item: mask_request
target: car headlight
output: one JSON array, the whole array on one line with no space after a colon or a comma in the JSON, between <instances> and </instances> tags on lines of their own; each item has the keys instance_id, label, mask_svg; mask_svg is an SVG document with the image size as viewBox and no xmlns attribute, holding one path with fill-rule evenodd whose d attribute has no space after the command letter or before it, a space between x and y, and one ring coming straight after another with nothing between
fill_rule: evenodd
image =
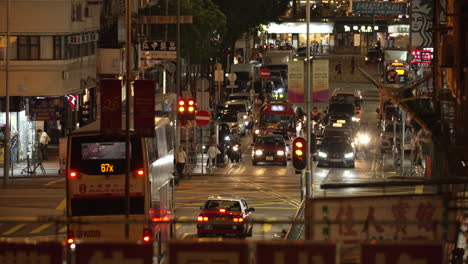
<instances>
[{"instance_id":1,"label":"car headlight","mask_svg":"<svg viewBox=\"0 0 468 264\"><path fill-rule=\"evenodd\" d=\"M350 159L354 157L354 153L353 152L349 152L351 153L348 153L344 155L345 159Z\"/></svg>"},{"instance_id":2,"label":"car headlight","mask_svg":"<svg viewBox=\"0 0 468 264\"><path fill-rule=\"evenodd\" d=\"M224 139L227 141L231 140L230 139L229 135L228 137L227 135Z\"/></svg>"},{"instance_id":3,"label":"car headlight","mask_svg":"<svg viewBox=\"0 0 468 264\"><path fill-rule=\"evenodd\" d=\"M285 152L282 150L278 150L277 153L278 156L284 156Z\"/></svg>"},{"instance_id":4,"label":"car headlight","mask_svg":"<svg viewBox=\"0 0 468 264\"><path fill-rule=\"evenodd\" d=\"M260 132L259 128L258 130L257 128L255 131L255 134L259 134Z\"/></svg>"},{"instance_id":5,"label":"car headlight","mask_svg":"<svg viewBox=\"0 0 468 264\"><path fill-rule=\"evenodd\" d=\"M240 150L239 149L237 145L235 145L234 147L233 145L233 150L236 151Z\"/></svg>"},{"instance_id":6,"label":"car headlight","mask_svg":"<svg viewBox=\"0 0 468 264\"><path fill-rule=\"evenodd\" d=\"M352 121L355 122L359 122L360 120L360 118L354 117L352 117Z\"/></svg>"},{"instance_id":7,"label":"car headlight","mask_svg":"<svg viewBox=\"0 0 468 264\"><path fill-rule=\"evenodd\" d=\"M255 153L255 155L260 156L264 153L263 152L262 150L256 150Z\"/></svg>"},{"instance_id":8,"label":"car headlight","mask_svg":"<svg viewBox=\"0 0 468 264\"><path fill-rule=\"evenodd\" d=\"M359 134L358 137L358 141L360 144L364 144L365 145L369 143L370 141L370 137L366 134Z\"/></svg>"},{"instance_id":9,"label":"car headlight","mask_svg":"<svg viewBox=\"0 0 468 264\"><path fill-rule=\"evenodd\" d=\"M323 152L320 152L319 150L318 155L319 157L326 158L327 156L327 154Z\"/></svg>"},{"instance_id":10,"label":"car headlight","mask_svg":"<svg viewBox=\"0 0 468 264\"><path fill-rule=\"evenodd\" d=\"M247 119L248 116L247 115L243 115L243 119Z\"/></svg>"}]
</instances>

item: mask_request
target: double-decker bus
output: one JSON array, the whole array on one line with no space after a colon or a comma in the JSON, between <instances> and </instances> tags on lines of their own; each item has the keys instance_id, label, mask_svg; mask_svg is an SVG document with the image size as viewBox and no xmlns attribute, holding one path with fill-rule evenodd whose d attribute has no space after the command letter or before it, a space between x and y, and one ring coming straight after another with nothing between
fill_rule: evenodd
<instances>
[{"instance_id":1,"label":"double-decker bus","mask_svg":"<svg viewBox=\"0 0 468 264\"><path fill-rule=\"evenodd\" d=\"M296 120L294 110L292 105L286 102L282 101L272 101L262 106L260 110L259 117L259 121L255 130L254 131L254 141L257 135L261 135L270 133L274 133L283 134L283 137L287 135L291 138L295 137L296 131Z\"/></svg>"},{"instance_id":2,"label":"double-decker bus","mask_svg":"<svg viewBox=\"0 0 468 264\"><path fill-rule=\"evenodd\" d=\"M165 242L173 237L173 227L167 221L172 219L173 205L174 137L175 131L171 118L164 116L155 116L155 137L137 137L131 131L130 148L130 166L129 189L130 205L129 212L128 237L126 236L125 221L127 219L125 187L126 179L126 140L124 128L121 132L122 136L104 137L100 134L100 120L96 121L76 130L69 136L67 154L67 204L68 232L67 243L116 241L138 241L150 243L156 242L161 254L166 248Z\"/></svg>"}]
</instances>

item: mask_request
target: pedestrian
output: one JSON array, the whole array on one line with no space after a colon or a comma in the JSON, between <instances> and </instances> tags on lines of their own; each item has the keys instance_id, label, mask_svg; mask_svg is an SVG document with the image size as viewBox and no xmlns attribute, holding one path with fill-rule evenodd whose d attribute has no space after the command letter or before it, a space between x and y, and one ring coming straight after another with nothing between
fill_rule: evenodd
<instances>
[{"instance_id":1,"label":"pedestrian","mask_svg":"<svg viewBox=\"0 0 468 264\"><path fill-rule=\"evenodd\" d=\"M37 129L37 133L39 137L39 142L40 156L40 160L48 160L47 150L48 144L50 141L51 140L47 133L41 129Z\"/></svg>"},{"instance_id":2,"label":"pedestrian","mask_svg":"<svg viewBox=\"0 0 468 264\"><path fill-rule=\"evenodd\" d=\"M221 153L219 149L217 148L216 144L211 144L209 147L207 152L208 156L207 163L207 167L210 167L210 163L211 163L211 167L216 167L216 159L217 155Z\"/></svg>"},{"instance_id":3,"label":"pedestrian","mask_svg":"<svg viewBox=\"0 0 468 264\"><path fill-rule=\"evenodd\" d=\"M177 172L179 179L183 179L184 175L184 170L186 162L187 156L187 155L182 145L179 145L176 155L176 166Z\"/></svg>"},{"instance_id":4,"label":"pedestrian","mask_svg":"<svg viewBox=\"0 0 468 264\"><path fill-rule=\"evenodd\" d=\"M354 74L355 66L355 61L353 56L351 59L351 74Z\"/></svg>"}]
</instances>

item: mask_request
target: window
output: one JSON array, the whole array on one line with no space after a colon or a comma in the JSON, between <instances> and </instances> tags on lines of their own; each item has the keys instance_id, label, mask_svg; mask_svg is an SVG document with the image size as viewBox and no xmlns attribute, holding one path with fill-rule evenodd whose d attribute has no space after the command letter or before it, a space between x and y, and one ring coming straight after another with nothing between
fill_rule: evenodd
<instances>
[{"instance_id":1,"label":"window","mask_svg":"<svg viewBox=\"0 0 468 264\"><path fill-rule=\"evenodd\" d=\"M39 36L19 36L18 39L18 44L17 48L18 56L18 60L37 60L41 57L39 55L40 45L40 40Z\"/></svg>"},{"instance_id":2,"label":"window","mask_svg":"<svg viewBox=\"0 0 468 264\"><path fill-rule=\"evenodd\" d=\"M62 45L62 36L54 36L53 45L54 55L54 60L63 59L62 50L63 50Z\"/></svg>"}]
</instances>

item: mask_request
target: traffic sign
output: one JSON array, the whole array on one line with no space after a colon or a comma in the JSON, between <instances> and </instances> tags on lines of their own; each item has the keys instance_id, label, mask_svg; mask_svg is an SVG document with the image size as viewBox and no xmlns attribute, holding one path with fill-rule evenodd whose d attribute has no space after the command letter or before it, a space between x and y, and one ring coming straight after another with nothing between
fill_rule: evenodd
<instances>
[{"instance_id":1,"label":"traffic sign","mask_svg":"<svg viewBox=\"0 0 468 264\"><path fill-rule=\"evenodd\" d=\"M200 126L205 126L209 124L211 120L211 114L207 111L203 110L196 112L195 119L196 123Z\"/></svg>"},{"instance_id":2,"label":"traffic sign","mask_svg":"<svg viewBox=\"0 0 468 264\"><path fill-rule=\"evenodd\" d=\"M261 70L260 74L261 78L266 79L270 78L270 70L266 68L265 68Z\"/></svg>"},{"instance_id":3,"label":"traffic sign","mask_svg":"<svg viewBox=\"0 0 468 264\"><path fill-rule=\"evenodd\" d=\"M235 82L237 79L237 74L235 73L229 73L228 78L229 81L231 82Z\"/></svg>"}]
</instances>

